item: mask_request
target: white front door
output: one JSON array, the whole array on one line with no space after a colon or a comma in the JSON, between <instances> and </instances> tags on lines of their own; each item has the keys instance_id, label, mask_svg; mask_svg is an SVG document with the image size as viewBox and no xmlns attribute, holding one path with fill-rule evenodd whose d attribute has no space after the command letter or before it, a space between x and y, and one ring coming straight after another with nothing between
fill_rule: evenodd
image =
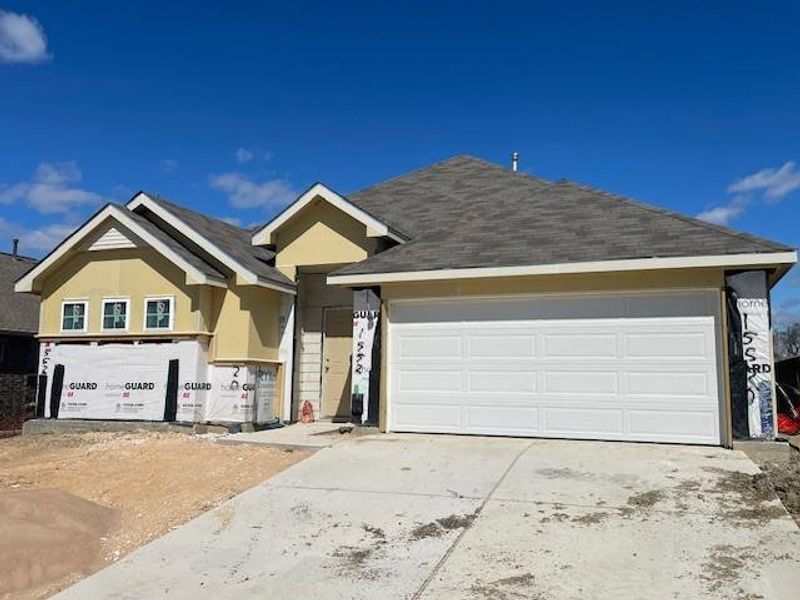
<instances>
[{"instance_id":1,"label":"white front door","mask_svg":"<svg viewBox=\"0 0 800 600\"><path fill-rule=\"evenodd\" d=\"M618 294L548 295L391 302L389 309L389 429L395 431L575 438L720 444L720 406L718 375L719 294L713 291Z\"/></svg>"}]
</instances>

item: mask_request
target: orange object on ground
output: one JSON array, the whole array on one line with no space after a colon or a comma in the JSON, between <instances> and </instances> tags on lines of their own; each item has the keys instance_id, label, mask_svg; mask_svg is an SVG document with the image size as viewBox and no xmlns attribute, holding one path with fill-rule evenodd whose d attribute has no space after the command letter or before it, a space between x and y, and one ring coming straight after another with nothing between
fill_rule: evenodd
<instances>
[{"instance_id":1,"label":"orange object on ground","mask_svg":"<svg viewBox=\"0 0 800 600\"><path fill-rule=\"evenodd\" d=\"M301 423L310 423L314 422L313 407L309 401L305 401L302 406L301 413Z\"/></svg>"}]
</instances>

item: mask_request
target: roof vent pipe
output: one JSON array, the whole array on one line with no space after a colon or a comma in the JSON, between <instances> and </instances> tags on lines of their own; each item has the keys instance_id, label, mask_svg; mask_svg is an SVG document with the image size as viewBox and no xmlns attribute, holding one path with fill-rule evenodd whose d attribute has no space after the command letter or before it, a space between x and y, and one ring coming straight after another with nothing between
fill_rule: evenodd
<instances>
[{"instance_id":1,"label":"roof vent pipe","mask_svg":"<svg viewBox=\"0 0 800 600\"><path fill-rule=\"evenodd\" d=\"M512 152L511 157L511 167L512 171L516 172L518 169L519 156L518 152Z\"/></svg>"},{"instance_id":2,"label":"roof vent pipe","mask_svg":"<svg viewBox=\"0 0 800 600\"><path fill-rule=\"evenodd\" d=\"M19 239L15 238L13 239L12 240L12 255L15 260L18 256L18 251Z\"/></svg>"}]
</instances>

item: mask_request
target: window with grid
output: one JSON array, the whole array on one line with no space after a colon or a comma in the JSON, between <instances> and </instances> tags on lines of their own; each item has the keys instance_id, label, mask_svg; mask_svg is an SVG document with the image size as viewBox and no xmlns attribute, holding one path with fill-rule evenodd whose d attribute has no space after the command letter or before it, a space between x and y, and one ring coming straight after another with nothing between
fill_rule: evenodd
<instances>
[{"instance_id":1,"label":"window with grid","mask_svg":"<svg viewBox=\"0 0 800 600\"><path fill-rule=\"evenodd\" d=\"M62 330L67 331L84 331L86 328L86 314L87 302L65 302L62 306Z\"/></svg>"},{"instance_id":2,"label":"window with grid","mask_svg":"<svg viewBox=\"0 0 800 600\"><path fill-rule=\"evenodd\" d=\"M105 330L127 330L128 308L128 300L104 300L103 305L103 321L102 328Z\"/></svg>"},{"instance_id":3,"label":"window with grid","mask_svg":"<svg viewBox=\"0 0 800 600\"><path fill-rule=\"evenodd\" d=\"M171 329L172 325L173 303L173 298L155 298L146 300L145 313L145 327L148 329Z\"/></svg>"}]
</instances>

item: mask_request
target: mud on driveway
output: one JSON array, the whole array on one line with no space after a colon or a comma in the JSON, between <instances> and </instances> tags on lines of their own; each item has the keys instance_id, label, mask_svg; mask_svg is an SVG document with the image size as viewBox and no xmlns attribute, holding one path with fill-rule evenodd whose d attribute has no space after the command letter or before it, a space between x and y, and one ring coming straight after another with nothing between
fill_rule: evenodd
<instances>
[{"instance_id":1,"label":"mud on driveway","mask_svg":"<svg viewBox=\"0 0 800 600\"><path fill-rule=\"evenodd\" d=\"M143 544L262 481L309 455L305 452L247 446L226 446L215 443L215 436L190 436L174 433L101 433L26 436L0 440L0 598L41 599L114 561Z\"/></svg>"},{"instance_id":2,"label":"mud on driveway","mask_svg":"<svg viewBox=\"0 0 800 600\"><path fill-rule=\"evenodd\" d=\"M636 598L710 600L746 600L795 597L799 584L800 531L774 496L761 486L757 466L740 451L682 446L389 434L358 439L330 447L162 538L62 593L63 600L109 597L212 599L311 598L326 600L386 598L499 600L517 598L544 600Z\"/></svg>"}]
</instances>

